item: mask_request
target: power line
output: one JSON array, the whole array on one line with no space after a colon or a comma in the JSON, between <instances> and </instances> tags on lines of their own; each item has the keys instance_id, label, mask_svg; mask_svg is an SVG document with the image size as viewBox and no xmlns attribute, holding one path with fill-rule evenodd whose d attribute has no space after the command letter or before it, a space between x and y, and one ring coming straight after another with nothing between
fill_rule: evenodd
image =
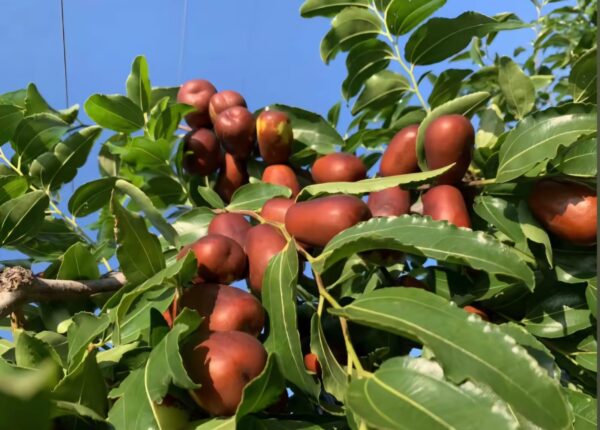
<instances>
[{"instance_id":1,"label":"power line","mask_svg":"<svg viewBox=\"0 0 600 430\"><path fill-rule=\"evenodd\" d=\"M184 59L185 47L185 43L187 35L187 26L188 4L188 0L183 0L183 7L181 31L180 48L179 58L178 73L178 82L181 82L182 78L183 65Z\"/></svg>"},{"instance_id":2,"label":"power line","mask_svg":"<svg viewBox=\"0 0 600 430\"><path fill-rule=\"evenodd\" d=\"M64 0L60 0L61 12L61 28L62 38L63 58L64 80L65 89L65 93L66 107L68 108L70 104L69 101L68 79L67 64L67 59L66 42L65 31L64 8Z\"/></svg>"}]
</instances>

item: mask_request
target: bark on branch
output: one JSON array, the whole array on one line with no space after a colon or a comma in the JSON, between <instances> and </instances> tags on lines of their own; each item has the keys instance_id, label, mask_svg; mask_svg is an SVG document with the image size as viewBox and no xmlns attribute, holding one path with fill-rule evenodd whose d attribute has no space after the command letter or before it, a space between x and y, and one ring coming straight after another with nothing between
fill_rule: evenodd
<instances>
[{"instance_id":1,"label":"bark on branch","mask_svg":"<svg viewBox=\"0 0 600 430\"><path fill-rule=\"evenodd\" d=\"M126 281L124 275L120 272L113 272L100 279L87 281L55 280L36 277L30 270L17 266L4 269L0 274L0 318L4 317L23 304L31 302L57 300L88 296L99 293L116 291L122 287Z\"/></svg>"}]
</instances>

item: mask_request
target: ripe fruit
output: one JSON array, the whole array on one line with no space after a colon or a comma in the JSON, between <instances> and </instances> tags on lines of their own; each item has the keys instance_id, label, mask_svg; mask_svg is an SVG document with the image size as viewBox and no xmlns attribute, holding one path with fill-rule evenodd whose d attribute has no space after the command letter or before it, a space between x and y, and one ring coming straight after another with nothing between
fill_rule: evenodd
<instances>
[{"instance_id":1,"label":"ripe fruit","mask_svg":"<svg viewBox=\"0 0 600 430\"><path fill-rule=\"evenodd\" d=\"M215 172L220 166L222 159L222 154L220 145L216 137L212 131L201 127L200 129L187 133L184 138L184 147L183 166L188 173L205 176Z\"/></svg>"},{"instance_id":2,"label":"ripe fruit","mask_svg":"<svg viewBox=\"0 0 600 430\"><path fill-rule=\"evenodd\" d=\"M437 178L438 184L452 184L460 181L468 168L471 161L471 154L474 143L474 130L469 120L465 116L453 114L454 115L444 115L433 120L426 130L424 144L426 159L428 168L434 170L448 165L455 162L457 163L447 172Z\"/></svg>"},{"instance_id":3,"label":"ripe fruit","mask_svg":"<svg viewBox=\"0 0 600 430\"><path fill-rule=\"evenodd\" d=\"M245 250L248 256L249 268L249 273L248 286L255 294L259 295L262 289L264 274L270 260L285 247L287 243L285 239L278 229L268 224L262 224L252 227L248 233Z\"/></svg>"},{"instance_id":4,"label":"ripe fruit","mask_svg":"<svg viewBox=\"0 0 600 430\"><path fill-rule=\"evenodd\" d=\"M264 111L258 116L256 124L257 130L257 137L260 154L266 164L281 164L287 162L291 154L293 139L293 132L288 115L283 112L270 110Z\"/></svg>"},{"instance_id":5,"label":"ripe fruit","mask_svg":"<svg viewBox=\"0 0 600 430\"><path fill-rule=\"evenodd\" d=\"M477 315L483 320L489 322L490 320L487 314L481 310L472 306L468 305L463 307L463 308L466 312L471 313Z\"/></svg>"},{"instance_id":6,"label":"ripe fruit","mask_svg":"<svg viewBox=\"0 0 600 430\"><path fill-rule=\"evenodd\" d=\"M400 285L407 287L416 288L427 290L428 290L428 288L426 284L422 281L412 276L403 276L400 282Z\"/></svg>"},{"instance_id":7,"label":"ripe fruit","mask_svg":"<svg viewBox=\"0 0 600 430\"><path fill-rule=\"evenodd\" d=\"M234 240L222 235L216 234L210 234L201 238L192 244L183 248L178 255L179 258L185 256L189 249L195 254L198 268L197 276L194 280L195 283L213 282L226 283L230 283L236 280L243 278L246 270L246 256L241 246Z\"/></svg>"},{"instance_id":8,"label":"ripe fruit","mask_svg":"<svg viewBox=\"0 0 600 430\"><path fill-rule=\"evenodd\" d=\"M366 177L367 170L361 159L353 155L345 153L333 153L324 156L316 160L312 168L312 175L313 179L316 183L339 182L353 182L367 178Z\"/></svg>"},{"instance_id":9,"label":"ripe fruit","mask_svg":"<svg viewBox=\"0 0 600 430\"><path fill-rule=\"evenodd\" d=\"M269 221L280 223L285 223L285 216L288 210L295 202L291 199L277 197L269 200L264 204L261 210L260 215L264 218Z\"/></svg>"},{"instance_id":10,"label":"ripe fruit","mask_svg":"<svg viewBox=\"0 0 600 430\"><path fill-rule=\"evenodd\" d=\"M573 182L550 180L540 180L534 187L528 201L530 210L545 228L558 237L566 241L579 245L591 245L596 243L597 223L597 195L595 191L581 184Z\"/></svg>"},{"instance_id":11,"label":"ripe fruit","mask_svg":"<svg viewBox=\"0 0 600 430\"><path fill-rule=\"evenodd\" d=\"M419 169L416 152L416 144L418 125L411 125L399 131L392 139L385 150L381 159L380 170L381 177L407 174L420 171Z\"/></svg>"},{"instance_id":12,"label":"ripe fruit","mask_svg":"<svg viewBox=\"0 0 600 430\"><path fill-rule=\"evenodd\" d=\"M210 98L209 105L209 112L210 118L213 123L215 122L218 115L225 110L231 107L236 106L240 106L246 108L247 106L245 99L237 92L229 90L225 90L219 92L215 94Z\"/></svg>"},{"instance_id":13,"label":"ripe fruit","mask_svg":"<svg viewBox=\"0 0 600 430\"><path fill-rule=\"evenodd\" d=\"M423 209L423 215L431 216L435 220L445 220L459 227L471 227L470 219L464 199L460 191L455 187L448 185L441 185L430 188L422 197Z\"/></svg>"},{"instance_id":14,"label":"ripe fruit","mask_svg":"<svg viewBox=\"0 0 600 430\"><path fill-rule=\"evenodd\" d=\"M233 106L220 113L215 120L214 125L215 133L222 142L226 151L231 154L240 159L247 159L251 153L254 145L255 137L255 120L253 115L245 107L239 106Z\"/></svg>"},{"instance_id":15,"label":"ripe fruit","mask_svg":"<svg viewBox=\"0 0 600 430\"><path fill-rule=\"evenodd\" d=\"M410 209L410 192L402 189L397 186L370 193L368 199L367 204L371 212L373 217L399 216L404 214L408 214Z\"/></svg>"},{"instance_id":16,"label":"ripe fruit","mask_svg":"<svg viewBox=\"0 0 600 430\"><path fill-rule=\"evenodd\" d=\"M186 307L196 311L204 318L202 324L203 328L215 332L236 330L244 332L256 337L260 334L264 326L265 314L261 303L251 294L238 288L226 285L216 284L202 284L185 289L179 303L180 308Z\"/></svg>"},{"instance_id":17,"label":"ripe fruit","mask_svg":"<svg viewBox=\"0 0 600 430\"><path fill-rule=\"evenodd\" d=\"M224 201L229 202L234 192L241 186L248 182L248 176L245 161L234 158L233 154L225 153L224 161L216 181L215 190Z\"/></svg>"},{"instance_id":18,"label":"ripe fruit","mask_svg":"<svg viewBox=\"0 0 600 430\"><path fill-rule=\"evenodd\" d=\"M194 107L196 111L186 115L185 119L189 126L194 129L209 126L210 122L208 108L211 97L216 93L216 89L208 80L196 79L185 82L180 88L178 92L177 99L178 103L184 103Z\"/></svg>"},{"instance_id":19,"label":"ripe fruit","mask_svg":"<svg viewBox=\"0 0 600 430\"><path fill-rule=\"evenodd\" d=\"M196 345L188 344L183 351L184 364L191 379L196 383L201 384L201 388L192 391L192 396L197 403L210 414L214 416L229 416L234 414L241 400L244 387L253 379L261 373L265 366L267 358L266 351L260 342L252 336L238 331L229 331L225 332L213 332L207 339Z\"/></svg>"},{"instance_id":20,"label":"ripe fruit","mask_svg":"<svg viewBox=\"0 0 600 430\"><path fill-rule=\"evenodd\" d=\"M294 204L287 212L285 220L285 225L288 232L299 241L314 246L325 246L335 235L359 222L369 219L371 214L366 204L360 199L354 196L346 195L335 195L311 200Z\"/></svg>"},{"instance_id":21,"label":"ripe fruit","mask_svg":"<svg viewBox=\"0 0 600 430\"><path fill-rule=\"evenodd\" d=\"M208 227L208 234L219 234L230 238L234 240L244 249L246 242L246 236L248 232L253 226L240 214L230 213L223 213L215 216L210 223Z\"/></svg>"},{"instance_id":22,"label":"ripe fruit","mask_svg":"<svg viewBox=\"0 0 600 430\"><path fill-rule=\"evenodd\" d=\"M292 191L292 197L294 197L300 192L300 186L295 173L291 167L281 164L267 166L262 175L262 181L264 182L289 187Z\"/></svg>"},{"instance_id":23,"label":"ripe fruit","mask_svg":"<svg viewBox=\"0 0 600 430\"><path fill-rule=\"evenodd\" d=\"M304 357L304 363L306 368L309 372L314 373L318 375L320 375L321 371L320 363L319 363L317 355L313 353L307 353Z\"/></svg>"}]
</instances>

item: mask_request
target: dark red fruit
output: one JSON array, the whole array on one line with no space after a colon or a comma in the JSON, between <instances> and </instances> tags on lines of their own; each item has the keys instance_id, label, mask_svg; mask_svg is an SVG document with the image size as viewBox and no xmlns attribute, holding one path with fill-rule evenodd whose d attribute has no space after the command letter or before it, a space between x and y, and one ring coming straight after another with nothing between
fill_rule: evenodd
<instances>
[{"instance_id":1,"label":"dark red fruit","mask_svg":"<svg viewBox=\"0 0 600 430\"><path fill-rule=\"evenodd\" d=\"M264 182L287 187L292 190L292 197L295 197L300 191L300 186L296 175L292 168L287 165L279 164L267 166L263 173L262 180Z\"/></svg>"},{"instance_id":2,"label":"dark red fruit","mask_svg":"<svg viewBox=\"0 0 600 430\"><path fill-rule=\"evenodd\" d=\"M381 159L380 172L380 176L391 176L407 174L420 171L418 164L416 152L416 145L418 125L411 125L399 131L392 139L385 150Z\"/></svg>"},{"instance_id":3,"label":"dark red fruit","mask_svg":"<svg viewBox=\"0 0 600 430\"><path fill-rule=\"evenodd\" d=\"M212 131L201 127L200 129L187 133L184 138L184 147L183 166L188 173L205 176L215 172L219 167L222 161L222 153L220 145L216 137Z\"/></svg>"},{"instance_id":4,"label":"dark red fruit","mask_svg":"<svg viewBox=\"0 0 600 430\"><path fill-rule=\"evenodd\" d=\"M253 227L248 233L245 250L248 256L249 268L249 272L248 287L257 295L261 295L262 287L265 272L270 260L286 246L287 241L277 228L267 224L262 224Z\"/></svg>"},{"instance_id":5,"label":"dark red fruit","mask_svg":"<svg viewBox=\"0 0 600 430\"><path fill-rule=\"evenodd\" d=\"M312 168L312 176L315 183L342 182L355 182L366 178L367 170L361 159L353 155L345 153L333 153L324 156L316 160Z\"/></svg>"},{"instance_id":6,"label":"dark red fruit","mask_svg":"<svg viewBox=\"0 0 600 430\"><path fill-rule=\"evenodd\" d=\"M396 186L379 191L370 193L368 199L367 204L371 212L373 217L377 217L398 216L409 213L410 207L410 192L402 189Z\"/></svg>"},{"instance_id":7,"label":"dark red fruit","mask_svg":"<svg viewBox=\"0 0 600 430\"><path fill-rule=\"evenodd\" d=\"M255 140L255 120L253 115L245 107L239 106L234 106L225 110L218 115L214 123L215 133L223 144L226 151L239 159L247 159L250 155L253 149Z\"/></svg>"},{"instance_id":8,"label":"dark red fruit","mask_svg":"<svg viewBox=\"0 0 600 430\"><path fill-rule=\"evenodd\" d=\"M422 197L423 209L423 215L431 216L435 220L445 220L459 227L471 228L470 217L463 197L460 191L455 187L448 185L441 185L430 188Z\"/></svg>"},{"instance_id":9,"label":"dark red fruit","mask_svg":"<svg viewBox=\"0 0 600 430\"><path fill-rule=\"evenodd\" d=\"M246 163L241 160L237 159L232 155L226 152L224 159L224 161L219 173L215 187L215 190L225 202L230 202L232 196L237 189L248 182L248 174L246 168Z\"/></svg>"},{"instance_id":10,"label":"dark red fruit","mask_svg":"<svg viewBox=\"0 0 600 430\"><path fill-rule=\"evenodd\" d=\"M219 92L215 94L210 98L209 105L209 112L210 118L213 123L215 122L218 115L225 110L231 107L236 106L240 106L246 108L247 106L245 99L237 92L229 90L225 90Z\"/></svg>"},{"instance_id":11,"label":"dark red fruit","mask_svg":"<svg viewBox=\"0 0 600 430\"><path fill-rule=\"evenodd\" d=\"M210 120L208 108L210 99L216 92L216 88L208 80L196 79L185 82L179 89L177 97L178 102L190 105L194 107L196 111L186 115L185 119L189 126L195 129L203 127L210 126Z\"/></svg>"},{"instance_id":12,"label":"dark red fruit","mask_svg":"<svg viewBox=\"0 0 600 430\"><path fill-rule=\"evenodd\" d=\"M243 248L245 248L247 232L251 229L252 225L245 219L243 215L234 213L223 213L215 216L210 223L208 227L208 234L219 234L230 238L234 240Z\"/></svg>"},{"instance_id":13,"label":"dark red fruit","mask_svg":"<svg viewBox=\"0 0 600 430\"><path fill-rule=\"evenodd\" d=\"M264 111L257 117L257 137L260 154L266 164L282 164L287 162L291 154L293 139L293 133L290 121L288 115L279 111L270 110Z\"/></svg>"},{"instance_id":14,"label":"dark red fruit","mask_svg":"<svg viewBox=\"0 0 600 430\"><path fill-rule=\"evenodd\" d=\"M260 215L267 220L273 222L281 223L285 223L285 216L288 210L295 202L291 199L277 197L269 200L264 204L261 210Z\"/></svg>"}]
</instances>

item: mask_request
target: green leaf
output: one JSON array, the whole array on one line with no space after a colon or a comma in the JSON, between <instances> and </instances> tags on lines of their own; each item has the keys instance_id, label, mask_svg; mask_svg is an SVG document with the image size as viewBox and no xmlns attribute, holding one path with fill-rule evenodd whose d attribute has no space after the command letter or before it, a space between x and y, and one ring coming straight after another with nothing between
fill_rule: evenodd
<instances>
[{"instance_id":1,"label":"green leaf","mask_svg":"<svg viewBox=\"0 0 600 430\"><path fill-rule=\"evenodd\" d=\"M0 176L0 205L10 200L20 196L24 194L28 189L29 185L26 177L13 175L6 176Z\"/></svg>"},{"instance_id":2,"label":"green leaf","mask_svg":"<svg viewBox=\"0 0 600 430\"><path fill-rule=\"evenodd\" d=\"M435 83L428 100L431 107L434 108L452 100L459 94L464 79L472 73L472 70L466 69L447 69L440 74Z\"/></svg>"},{"instance_id":3,"label":"green leaf","mask_svg":"<svg viewBox=\"0 0 600 430\"><path fill-rule=\"evenodd\" d=\"M410 88L408 81L404 76L388 70L382 70L366 80L364 88L358 97L352 108L352 116L366 109L371 110L377 110L396 103Z\"/></svg>"},{"instance_id":4,"label":"green leaf","mask_svg":"<svg viewBox=\"0 0 600 430\"><path fill-rule=\"evenodd\" d=\"M439 62L461 51L468 46L474 36L481 38L492 32L517 29L529 26L520 21L512 20L501 22L487 16L474 12L466 12L455 18L432 18L412 33L405 47L405 57L411 63L417 65L427 65Z\"/></svg>"},{"instance_id":5,"label":"green leaf","mask_svg":"<svg viewBox=\"0 0 600 430\"><path fill-rule=\"evenodd\" d=\"M11 246L23 253L33 257L41 258L46 260L51 259L57 259L64 254L70 246L80 241L80 238L63 219L59 219L51 217L46 217L43 221L41 226L34 236L23 241L19 241Z\"/></svg>"},{"instance_id":6,"label":"green leaf","mask_svg":"<svg viewBox=\"0 0 600 430\"><path fill-rule=\"evenodd\" d=\"M22 241L24 238L33 236L40 228L44 219L45 211L48 207L49 203L49 198L43 191L33 191L10 200L0 205L0 246L10 245Z\"/></svg>"},{"instance_id":7,"label":"green leaf","mask_svg":"<svg viewBox=\"0 0 600 430\"><path fill-rule=\"evenodd\" d=\"M17 155L21 157L24 164L26 164L46 151L51 150L61 137L68 129L68 124L52 114L41 113L27 117L20 121L14 133L12 140L12 145Z\"/></svg>"},{"instance_id":8,"label":"green leaf","mask_svg":"<svg viewBox=\"0 0 600 430\"><path fill-rule=\"evenodd\" d=\"M553 265L553 259L552 246L548 234L540 225L536 219L532 215L526 202L524 201L519 203L518 210L518 221L523 234L530 240L544 246L546 258L551 268Z\"/></svg>"},{"instance_id":9,"label":"green leaf","mask_svg":"<svg viewBox=\"0 0 600 430\"><path fill-rule=\"evenodd\" d=\"M113 152L119 154L122 160L134 166L139 169L147 168L153 170L164 168L169 169L169 163L172 147L171 143L165 139L159 139L155 141L143 136L139 136L134 138L124 147L113 147Z\"/></svg>"},{"instance_id":10,"label":"green leaf","mask_svg":"<svg viewBox=\"0 0 600 430\"><path fill-rule=\"evenodd\" d=\"M595 178L597 174L597 138L585 138L575 142L572 146L568 147L561 151L557 157L552 163L557 169L564 174L569 176L589 178Z\"/></svg>"},{"instance_id":11,"label":"green leaf","mask_svg":"<svg viewBox=\"0 0 600 430\"><path fill-rule=\"evenodd\" d=\"M597 85L596 86L597 76L596 64L597 52L597 48L593 48L585 53L573 64L569 78L569 90L575 103L582 103L586 102L595 103L596 99Z\"/></svg>"},{"instance_id":12,"label":"green leaf","mask_svg":"<svg viewBox=\"0 0 600 430\"><path fill-rule=\"evenodd\" d=\"M387 177L367 179L354 182L338 182L310 185L302 189L297 198L298 201L325 194L348 194L359 195L381 190L399 185L414 188L429 182L439 176L452 167L451 165L442 168L426 172L421 172Z\"/></svg>"},{"instance_id":13,"label":"green leaf","mask_svg":"<svg viewBox=\"0 0 600 430\"><path fill-rule=\"evenodd\" d=\"M498 82L506 100L508 111L514 115L517 119L521 119L531 111L535 104L536 95L534 86L531 80L521 69L517 64L507 57L501 57L499 61L498 76Z\"/></svg>"},{"instance_id":14,"label":"green leaf","mask_svg":"<svg viewBox=\"0 0 600 430\"><path fill-rule=\"evenodd\" d=\"M69 368L71 369L80 364L89 345L107 329L110 323L109 316L106 314L95 315L87 312L81 312L73 316L72 321L68 328L67 337L69 346L68 357Z\"/></svg>"},{"instance_id":15,"label":"green leaf","mask_svg":"<svg viewBox=\"0 0 600 430\"><path fill-rule=\"evenodd\" d=\"M597 277L596 262L596 254L595 249L578 248L562 249L556 246L553 253L556 277L559 282L574 284L586 283Z\"/></svg>"},{"instance_id":16,"label":"green leaf","mask_svg":"<svg viewBox=\"0 0 600 430\"><path fill-rule=\"evenodd\" d=\"M498 429L515 429L515 418L496 410L496 406L492 400L463 389L441 379L428 375L406 365L404 357L387 360L371 377L360 379L353 379L349 387L346 400L347 407L373 428L396 428L399 422L410 422L410 428L435 429L477 429L481 428Z\"/></svg>"},{"instance_id":17,"label":"green leaf","mask_svg":"<svg viewBox=\"0 0 600 430\"><path fill-rule=\"evenodd\" d=\"M135 103L125 96L119 95L110 95L94 94L87 99L84 105L85 110L89 117L102 127L125 133L131 133L144 127L145 122L143 112Z\"/></svg>"},{"instance_id":18,"label":"green leaf","mask_svg":"<svg viewBox=\"0 0 600 430\"><path fill-rule=\"evenodd\" d=\"M406 34L430 16L445 4L447 0L414 0L410 1L402 0L392 0L385 11L385 22L391 34L397 36Z\"/></svg>"},{"instance_id":19,"label":"green leaf","mask_svg":"<svg viewBox=\"0 0 600 430\"><path fill-rule=\"evenodd\" d=\"M419 166L423 171L427 171L428 169L425 157L425 149L424 145L425 135L425 131L429 125L437 118L444 115L453 114L459 114L467 116L471 114L489 98L490 94L486 92L477 92L468 95L456 98L433 109L420 124L417 136L416 150Z\"/></svg>"},{"instance_id":20,"label":"green leaf","mask_svg":"<svg viewBox=\"0 0 600 430\"><path fill-rule=\"evenodd\" d=\"M276 197L284 197L289 198L292 192L289 188L268 183L254 183L252 184L246 184L237 189L232 196L231 203L225 208L230 211L237 210L257 210L261 208L267 200Z\"/></svg>"},{"instance_id":21,"label":"green leaf","mask_svg":"<svg viewBox=\"0 0 600 430\"><path fill-rule=\"evenodd\" d=\"M494 238L481 232L457 227L444 221L435 221L428 217L411 216L406 215L395 218L376 218L347 229L336 236L329 242L314 264L316 270L325 270L339 260L346 258L355 253L375 249L387 249L401 251L430 258L442 262L469 266L475 269L524 281L531 291L534 285L534 276L532 271L522 260L520 255Z\"/></svg>"},{"instance_id":22,"label":"green leaf","mask_svg":"<svg viewBox=\"0 0 600 430\"><path fill-rule=\"evenodd\" d=\"M328 17L333 16L348 7L362 7L367 8L369 4L369 0L306 0L302 5L300 11L301 16L305 18L320 16Z\"/></svg>"},{"instance_id":23,"label":"green leaf","mask_svg":"<svg viewBox=\"0 0 600 430\"><path fill-rule=\"evenodd\" d=\"M333 128L337 127L341 110L341 101L339 101L333 105L329 110L327 116L327 120Z\"/></svg>"},{"instance_id":24,"label":"green leaf","mask_svg":"<svg viewBox=\"0 0 600 430\"><path fill-rule=\"evenodd\" d=\"M310 349L312 353L316 354L321 368L323 384L325 391L331 394L339 400L344 400L348 384L346 371L339 363L331 350L324 333L319 315L315 313L312 317L311 322L311 334Z\"/></svg>"},{"instance_id":25,"label":"green leaf","mask_svg":"<svg viewBox=\"0 0 600 430\"><path fill-rule=\"evenodd\" d=\"M26 332L19 332L16 336L14 347L15 349L15 363L20 367L34 369L44 364L44 362L49 361L53 363L55 368L56 383L61 375L61 361L56 351L46 342Z\"/></svg>"},{"instance_id":26,"label":"green leaf","mask_svg":"<svg viewBox=\"0 0 600 430\"><path fill-rule=\"evenodd\" d=\"M591 313L597 320L597 279L595 278L588 283L585 293L585 298Z\"/></svg>"},{"instance_id":27,"label":"green leaf","mask_svg":"<svg viewBox=\"0 0 600 430\"><path fill-rule=\"evenodd\" d=\"M71 197L68 203L69 212L76 217L83 217L99 210L109 203L117 178L112 177L108 177L95 180L87 183L78 188Z\"/></svg>"},{"instance_id":28,"label":"green leaf","mask_svg":"<svg viewBox=\"0 0 600 430\"><path fill-rule=\"evenodd\" d=\"M199 208L193 208L179 216L176 221L172 224L178 235L177 247L179 248L194 242L207 234L208 226L214 217L215 215L210 209L201 207Z\"/></svg>"},{"instance_id":29,"label":"green leaf","mask_svg":"<svg viewBox=\"0 0 600 430\"><path fill-rule=\"evenodd\" d=\"M26 108L25 103L27 95L27 91L24 89L20 89L18 90L0 94L0 104L7 104L14 105L24 110Z\"/></svg>"},{"instance_id":30,"label":"green leaf","mask_svg":"<svg viewBox=\"0 0 600 430\"><path fill-rule=\"evenodd\" d=\"M211 208L222 209L225 207L225 204L219 195L212 188L200 186L197 189L200 196L209 204Z\"/></svg>"},{"instance_id":31,"label":"green leaf","mask_svg":"<svg viewBox=\"0 0 600 430\"><path fill-rule=\"evenodd\" d=\"M26 110L26 116L28 116L39 113L46 113L53 114L59 117L64 121L70 124L74 122L78 115L79 109L79 105L74 105L66 109L57 111L49 105L40 93L35 84L31 83L27 86L26 95L24 102Z\"/></svg>"},{"instance_id":32,"label":"green leaf","mask_svg":"<svg viewBox=\"0 0 600 430\"><path fill-rule=\"evenodd\" d=\"M301 349L300 338L297 328L297 319L295 302L298 273L298 257L294 242L289 242L285 248L270 260L263 279L262 302L268 314L270 327L269 336L265 343L265 347L268 352L276 354L281 369L286 379L311 398L317 399L320 391L319 386L305 368Z\"/></svg>"},{"instance_id":33,"label":"green leaf","mask_svg":"<svg viewBox=\"0 0 600 430\"><path fill-rule=\"evenodd\" d=\"M392 50L388 44L378 39L370 39L357 44L350 50L346 59L347 72L347 76L342 85L342 93L346 101L358 94L365 81L373 75L387 68L393 55Z\"/></svg>"},{"instance_id":34,"label":"green leaf","mask_svg":"<svg viewBox=\"0 0 600 430\"><path fill-rule=\"evenodd\" d=\"M572 417L557 381L551 379L527 353L511 338L494 326L451 305L443 298L415 288L384 288L366 294L341 309L329 310L334 314L358 323L417 339L430 349L443 368L446 378L455 383L459 383L467 379L487 385L516 411L542 428L566 428L571 421Z\"/></svg>"},{"instance_id":35,"label":"green leaf","mask_svg":"<svg viewBox=\"0 0 600 430\"><path fill-rule=\"evenodd\" d=\"M357 43L377 36L380 32L380 28L381 24L378 17L373 14L366 9L359 7L347 7L340 11L332 21L332 27L322 40L320 48L321 56L324 63L327 64L336 56L338 52L348 50Z\"/></svg>"},{"instance_id":36,"label":"green leaf","mask_svg":"<svg viewBox=\"0 0 600 430\"><path fill-rule=\"evenodd\" d=\"M596 399L580 392L574 391L570 389L565 389L564 392L573 410L573 414L575 419L573 425L574 430L593 430L597 428L597 403Z\"/></svg>"},{"instance_id":37,"label":"green leaf","mask_svg":"<svg viewBox=\"0 0 600 430\"><path fill-rule=\"evenodd\" d=\"M84 165L95 141L100 135L102 131L101 127L93 126L85 128L70 135L64 141L60 142L54 147L53 151L42 154L33 161L30 168L30 175L39 181L42 186L47 189L55 189L66 183L71 182L75 177L79 168Z\"/></svg>"},{"instance_id":38,"label":"green leaf","mask_svg":"<svg viewBox=\"0 0 600 430\"><path fill-rule=\"evenodd\" d=\"M0 105L0 145L11 139L18 125L24 116L22 109L16 106L12 105Z\"/></svg>"},{"instance_id":39,"label":"green leaf","mask_svg":"<svg viewBox=\"0 0 600 430\"><path fill-rule=\"evenodd\" d=\"M157 407L149 403L145 388L144 377L144 369L139 368L130 372L117 388L113 389L109 394L110 397L118 399L111 408L108 415L108 422L114 426L116 430L143 430L156 429L160 428L157 423L153 411Z\"/></svg>"},{"instance_id":40,"label":"green leaf","mask_svg":"<svg viewBox=\"0 0 600 430\"><path fill-rule=\"evenodd\" d=\"M140 107L143 112L148 112L150 107L151 87L147 62L145 56L137 56L134 60L132 64L131 72L127 79L126 85L127 93L127 97Z\"/></svg>"},{"instance_id":41,"label":"green leaf","mask_svg":"<svg viewBox=\"0 0 600 430\"><path fill-rule=\"evenodd\" d=\"M527 312L526 316L522 321L526 329L535 336L546 338L557 338L564 337L587 328L591 327L590 311L584 298L576 292L564 291L558 292L538 303Z\"/></svg>"},{"instance_id":42,"label":"green leaf","mask_svg":"<svg viewBox=\"0 0 600 430\"><path fill-rule=\"evenodd\" d=\"M505 135L500 147L498 172L496 182L506 182L516 179L545 162L555 158L560 147L569 146L577 141L579 137L596 131L596 111L594 106L584 105L568 104L534 113L521 121L516 127Z\"/></svg>"},{"instance_id":43,"label":"green leaf","mask_svg":"<svg viewBox=\"0 0 600 430\"><path fill-rule=\"evenodd\" d=\"M493 225L500 231L509 237L515 243L524 242L526 238L521 228L518 218L518 213L517 208L506 200L490 196L481 195L476 197L473 209L478 215L489 223Z\"/></svg>"},{"instance_id":44,"label":"green leaf","mask_svg":"<svg viewBox=\"0 0 600 430\"><path fill-rule=\"evenodd\" d=\"M80 242L73 244L65 253L57 273L57 279L84 280L93 280L98 279L100 275L95 257L93 255L90 251L87 246Z\"/></svg>"},{"instance_id":45,"label":"green leaf","mask_svg":"<svg viewBox=\"0 0 600 430\"><path fill-rule=\"evenodd\" d=\"M164 107L161 103L158 103L152 111L150 120L148 122L148 134L155 140L162 139L169 139L177 130L177 128L182 119L187 113L191 112L195 109L191 106L183 104L171 104L165 103ZM162 100L168 102L167 97Z\"/></svg>"},{"instance_id":46,"label":"green leaf","mask_svg":"<svg viewBox=\"0 0 600 430\"><path fill-rule=\"evenodd\" d=\"M502 119L500 109L495 105L493 105L489 108L484 110L479 113L479 124L475 139L475 144L476 148L493 148L499 137L505 130L504 120Z\"/></svg>"},{"instance_id":47,"label":"green leaf","mask_svg":"<svg viewBox=\"0 0 600 430\"><path fill-rule=\"evenodd\" d=\"M183 204L186 200L186 193L180 182L172 176L156 176L151 178L142 185L142 190L150 199L155 207L159 209L166 209L174 205L178 205Z\"/></svg>"},{"instance_id":48,"label":"green leaf","mask_svg":"<svg viewBox=\"0 0 600 430\"><path fill-rule=\"evenodd\" d=\"M121 268L128 282L135 285L146 280L158 272L165 268L165 261L160 243L157 237L149 232L143 219L138 215L129 211L121 206L117 199L113 197L112 206L112 211L116 220L116 236L118 245L117 256Z\"/></svg>"}]
</instances>

